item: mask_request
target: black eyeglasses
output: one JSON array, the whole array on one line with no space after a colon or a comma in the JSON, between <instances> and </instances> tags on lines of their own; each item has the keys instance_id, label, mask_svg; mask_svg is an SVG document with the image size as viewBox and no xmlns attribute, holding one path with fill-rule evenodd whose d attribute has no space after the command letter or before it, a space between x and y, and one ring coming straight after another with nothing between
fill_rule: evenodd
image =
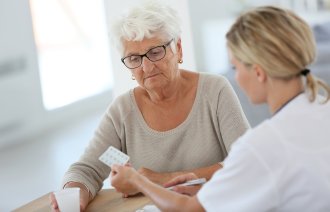
<instances>
[{"instance_id":1,"label":"black eyeglasses","mask_svg":"<svg viewBox=\"0 0 330 212\"><path fill-rule=\"evenodd\" d=\"M173 40L172 38L169 42L163 45L152 48L148 50L145 54L141 55L132 55L122 58L121 60L127 68L132 69L140 67L142 63L143 57L145 57L149 59L150 61L155 62L160 60L164 58L166 54L166 48Z\"/></svg>"}]
</instances>

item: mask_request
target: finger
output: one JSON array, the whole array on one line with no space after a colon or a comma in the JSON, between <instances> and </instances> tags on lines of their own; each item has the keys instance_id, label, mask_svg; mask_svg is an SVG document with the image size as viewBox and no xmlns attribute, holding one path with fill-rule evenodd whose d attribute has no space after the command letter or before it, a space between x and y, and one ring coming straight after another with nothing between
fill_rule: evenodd
<instances>
[{"instance_id":1,"label":"finger","mask_svg":"<svg viewBox=\"0 0 330 212\"><path fill-rule=\"evenodd\" d=\"M49 198L49 199L51 202L55 202L56 201L54 193L50 193Z\"/></svg>"},{"instance_id":2,"label":"finger","mask_svg":"<svg viewBox=\"0 0 330 212\"><path fill-rule=\"evenodd\" d=\"M196 174L192 173L188 173L185 175L187 180L191 180L198 179L198 176Z\"/></svg>"},{"instance_id":3,"label":"finger","mask_svg":"<svg viewBox=\"0 0 330 212\"><path fill-rule=\"evenodd\" d=\"M148 170L144 167L141 167L137 170L139 174L140 172L141 174L147 171Z\"/></svg>"},{"instance_id":4,"label":"finger","mask_svg":"<svg viewBox=\"0 0 330 212\"><path fill-rule=\"evenodd\" d=\"M80 211L85 211L87 206L85 203L81 202L80 203Z\"/></svg>"},{"instance_id":5,"label":"finger","mask_svg":"<svg viewBox=\"0 0 330 212\"><path fill-rule=\"evenodd\" d=\"M110 178L114 177L116 174L116 172L112 170L111 170L110 174Z\"/></svg>"},{"instance_id":6,"label":"finger","mask_svg":"<svg viewBox=\"0 0 330 212\"><path fill-rule=\"evenodd\" d=\"M130 194L124 194L123 192L123 197L126 198L133 197L139 194L139 192L134 192Z\"/></svg>"},{"instance_id":7,"label":"finger","mask_svg":"<svg viewBox=\"0 0 330 212\"><path fill-rule=\"evenodd\" d=\"M183 183L189 180L196 179L197 177L193 173L190 173L182 175L176 177L169 181L164 184L164 187L168 187L177 185L178 184Z\"/></svg>"},{"instance_id":8,"label":"finger","mask_svg":"<svg viewBox=\"0 0 330 212\"><path fill-rule=\"evenodd\" d=\"M114 163L111 167L111 170L117 172L120 166L121 165L115 164Z\"/></svg>"},{"instance_id":9,"label":"finger","mask_svg":"<svg viewBox=\"0 0 330 212\"><path fill-rule=\"evenodd\" d=\"M51 207L54 209L58 209L58 206L54 193L50 193L49 198L51 203Z\"/></svg>"},{"instance_id":10,"label":"finger","mask_svg":"<svg viewBox=\"0 0 330 212\"><path fill-rule=\"evenodd\" d=\"M163 184L165 185L162 186L167 187L169 187L174 186L178 184L186 182L185 178L181 177L183 176L178 176L180 177L177 177Z\"/></svg>"},{"instance_id":11,"label":"finger","mask_svg":"<svg viewBox=\"0 0 330 212\"><path fill-rule=\"evenodd\" d=\"M116 175L114 175L110 177L110 183L117 191L116 187L116 184L117 180Z\"/></svg>"},{"instance_id":12,"label":"finger","mask_svg":"<svg viewBox=\"0 0 330 212\"><path fill-rule=\"evenodd\" d=\"M54 212L60 212L60 211L57 207L56 209L52 208L51 207L51 211Z\"/></svg>"},{"instance_id":13,"label":"finger","mask_svg":"<svg viewBox=\"0 0 330 212\"><path fill-rule=\"evenodd\" d=\"M172 191L174 191L178 193L187 195L192 196L196 194L199 190L202 187L200 186L176 186L174 187L173 187Z\"/></svg>"}]
</instances>

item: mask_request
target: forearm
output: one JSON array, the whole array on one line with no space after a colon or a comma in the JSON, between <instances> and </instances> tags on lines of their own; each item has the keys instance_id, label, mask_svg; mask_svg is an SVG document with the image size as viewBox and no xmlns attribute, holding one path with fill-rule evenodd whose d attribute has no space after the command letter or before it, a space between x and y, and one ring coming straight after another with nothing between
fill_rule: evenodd
<instances>
[{"instance_id":1,"label":"forearm","mask_svg":"<svg viewBox=\"0 0 330 212\"><path fill-rule=\"evenodd\" d=\"M216 163L216 164L206 167L195 169L188 172L193 172L195 174L200 178L206 178L208 180L212 177L215 172L221 168L222 168L222 165L220 163Z\"/></svg>"},{"instance_id":2,"label":"forearm","mask_svg":"<svg viewBox=\"0 0 330 212\"><path fill-rule=\"evenodd\" d=\"M182 211L183 207L188 212L190 207L195 206L194 211L198 211L195 209L200 209L201 207L200 205L196 207L196 204L192 203L194 201L191 197L184 195L182 195L166 189L158 185L153 183L145 177L141 175L136 175L132 182L137 189L152 200L153 203L162 211Z\"/></svg>"},{"instance_id":3,"label":"forearm","mask_svg":"<svg viewBox=\"0 0 330 212\"><path fill-rule=\"evenodd\" d=\"M200 178L207 178L205 179L209 180L215 172L221 168L222 168L222 165L218 163L210 166L209 166L196 169L186 171L176 172L170 173L171 177L169 178L171 179L177 176L188 173L193 173Z\"/></svg>"},{"instance_id":4,"label":"forearm","mask_svg":"<svg viewBox=\"0 0 330 212\"><path fill-rule=\"evenodd\" d=\"M97 193L102 188L103 184L103 181L108 177L111 169L104 164L104 169L102 163L101 167L92 161L87 159L87 158L80 159L82 160L71 165L67 172L65 174L63 178L62 185L62 187L69 182L79 182L87 186L89 190L94 198Z\"/></svg>"}]
</instances>

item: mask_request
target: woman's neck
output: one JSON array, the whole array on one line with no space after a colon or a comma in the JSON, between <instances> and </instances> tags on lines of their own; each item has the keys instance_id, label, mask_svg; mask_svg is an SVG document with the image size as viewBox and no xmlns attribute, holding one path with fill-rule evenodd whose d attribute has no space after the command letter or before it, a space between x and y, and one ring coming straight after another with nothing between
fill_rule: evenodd
<instances>
[{"instance_id":1,"label":"woman's neck","mask_svg":"<svg viewBox=\"0 0 330 212\"><path fill-rule=\"evenodd\" d=\"M171 84L161 88L152 90L148 90L146 91L151 101L155 103L166 102L176 101L179 98L182 85L181 84L180 80L179 80L175 79L177 80L171 82Z\"/></svg>"},{"instance_id":2,"label":"woman's neck","mask_svg":"<svg viewBox=\"0 0 330 212\"><path fill-rule=\"evenodd\" d=\"M193 75L188 72L182 70L182 71L178 72L178 74L175 79L170 82L172 84L168 84L166 87L162 87L158 89L146 91L151 101L156 104L159 103L167 103L176 102L184 96L181 95L184 95L187 91L187 87L188 89L193 81L191 78Z\"/></svg>"},{"instance_id":3,"label":"woman's neck","mask_svg":"<svg viewBox=\"0 0 330 212\"><path fill-rule=\"evenodd\" d=\"M269 91L270 91L267 100L271 114L273 114L277 112L283 107L291 100L302 92L303 92L303 84L300 77L298 77L291 80L286 81L273 79L270 84Z\"/></svg>"}]
</instances>

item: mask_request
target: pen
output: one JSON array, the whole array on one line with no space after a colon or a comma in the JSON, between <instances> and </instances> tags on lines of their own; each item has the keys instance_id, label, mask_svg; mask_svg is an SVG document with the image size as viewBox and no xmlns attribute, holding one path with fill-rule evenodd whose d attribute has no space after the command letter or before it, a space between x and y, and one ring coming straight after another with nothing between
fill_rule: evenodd
<instances>
[{"instance_id":1,"label":"pen","mask_svg":"<svg viewBox=\"0 0 330 212\"><path fill-rule=\"evenodd\" d=\"M206 180L205 178L197 178L199 179L190 180L184 183L179 184L175 185L176 186L184 186L199 185L203 184L207 181ZM172 190L174 186L173 187L172 185L171 187L169 187L166 189Z\"/></svg>"}]
</instances>

